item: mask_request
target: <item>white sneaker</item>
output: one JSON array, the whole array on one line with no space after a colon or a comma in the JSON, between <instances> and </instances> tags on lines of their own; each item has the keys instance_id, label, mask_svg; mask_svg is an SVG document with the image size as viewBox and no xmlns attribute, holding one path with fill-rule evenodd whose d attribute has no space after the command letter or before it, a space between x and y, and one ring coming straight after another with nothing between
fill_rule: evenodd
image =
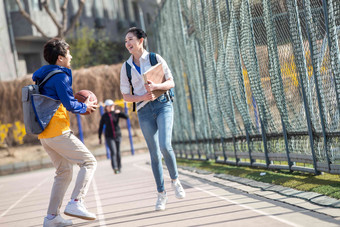
<instances>
[{"instance_id":1,"label":"white sneaker","mask_svg":"<svg viewBox=\"0 0 340 227\"><path fill-rule=\"evenodd\" d=\"M156 212L157 211L165 210L165 206L168 198L167 199L167 195L164 191L164 193L158 193L158 196L155 208Z\"/></svg>"},{"instance_id":2,"label":"white sneaker","mask_svg":"<svg viewBox=\"0 0 340 227\"><path fill-rule=\"evenodd\" d=\"M78 201L76 202L69 202L66 207L64 213L65 214L70 216L79 218L87 220L94 220L96 219L96 215L94 213L88 212L85 206L82 201Z\"/></svg>"},{"instance_id":3,"label":"white sneaker","mask_svg":"<svg viewBox=\"0 0 340 227\"><path fill-rule=\"evenodd\" d=\"M172 189L176 192L175 193L176 198L181 199L185 198L186 194L179 180L177 178L174 182L173 180L171 184L172 185Z\"/></svg>"},{"instance_id":4,"label":"white sneaker","mask_svg":"<svg viewBox=\"0 0 340 227\"><path fill-rule=\"evenodd\" d=\"M45 217L44 220L43 227L57 227L72 226L73 224L71 220L67 220L63 219L60 215L57 215L56 217L50 220Z\"/></svg>"}]
</instances>

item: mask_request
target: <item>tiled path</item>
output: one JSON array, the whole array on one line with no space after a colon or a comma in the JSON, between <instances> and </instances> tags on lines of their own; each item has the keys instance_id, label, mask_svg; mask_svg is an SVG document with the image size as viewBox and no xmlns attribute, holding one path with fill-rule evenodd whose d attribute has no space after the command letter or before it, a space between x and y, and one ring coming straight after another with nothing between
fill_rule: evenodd
<instances>
[{"instance_id":1,"label":"tiled path","mask_svg":"<svg viewBox=\"0 0 340 227\"><path fill-rule=\"evenodd\" d=\"M169 198L166 211L155 212L154 207L156 200L156 189L150 166L148 162L149 158L148 154L139 154L132 156L124 156L122 174L114 175L108 160L102 160L98 162L98 168L86 199L86 203L90 211L97 213L97 221L86 221L71 217L75 226L234 226L262 226L306 226L310 227L317 226L340 226L340 209L338 217L333 217L289 204L260 197L254 194L249 194L216 182L215 183L181 170L180 178L187 192L187 198L180 200L176 199L170 185L170 181L167 171L164 171L166 187ZM45 215L50 192L53 180L54 168L49 168L30 172L0 177L0 226L7 227L16 226L20 227L41 226ZM64 200L62 211L69 199L74 182L73 180ZM74 173L79 167L75 166ZM63 215L64 219L68 217Z\"/></svg>"}]
</instances>

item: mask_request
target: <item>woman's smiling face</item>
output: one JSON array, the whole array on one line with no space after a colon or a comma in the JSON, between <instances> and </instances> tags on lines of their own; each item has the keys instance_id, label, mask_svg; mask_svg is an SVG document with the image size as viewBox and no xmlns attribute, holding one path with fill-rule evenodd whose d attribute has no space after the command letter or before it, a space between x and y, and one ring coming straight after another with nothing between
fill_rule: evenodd
<instances>
[{"instance_id":1,"label":"woman's smiling face","mask_svg":"<svg viewBox=\"0 0 340 227\"><path fill-rule=\"evenodd\" d=\"M137 52L136 51L143 49L143 38L139 39L136 37L134 33L130 32L126 35L125 40L125 46L131 55L132 54Z\"/></svg>"}]
</instances>

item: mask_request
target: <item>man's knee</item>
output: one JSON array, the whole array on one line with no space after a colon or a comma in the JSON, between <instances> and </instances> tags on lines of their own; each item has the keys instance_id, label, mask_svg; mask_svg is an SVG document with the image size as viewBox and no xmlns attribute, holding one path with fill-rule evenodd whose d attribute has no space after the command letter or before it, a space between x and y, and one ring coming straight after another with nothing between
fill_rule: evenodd
<instances>
[{"instance_id":1,"label":"man's knee","mask_svg":"<svg viewBox=\"0 0 340 227\"><path fill-rule=\"evenodd\" d=\"M88 162L88 166L89 166L93 167L91 168L95 170L97 167L97 161L94 157Z\"/></svg>"},{"instance_id":2,"label":"man's knee","mask_svg":"<svg viewBox=\"0 0 340 227\"><path fill-rule=\"evenodd\" d=\"M73 173L73 166L68 166L68 168L60 169L59 168L56 172L56 178L59 178L57 179L66 183L70 183L72 179Z\"/></svg>"}]
</instances>

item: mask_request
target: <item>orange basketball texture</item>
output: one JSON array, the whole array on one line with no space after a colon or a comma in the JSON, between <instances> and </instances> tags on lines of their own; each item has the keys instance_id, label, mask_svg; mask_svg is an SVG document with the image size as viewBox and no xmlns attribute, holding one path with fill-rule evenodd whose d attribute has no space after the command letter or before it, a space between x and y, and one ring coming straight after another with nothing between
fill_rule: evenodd
<instances>
[{"instance_id":1,"label":"orange basketball texture","mask_svg":"<svg viewBox=\"0 0 340 227\"><path fill-rule=\"evenodd\" d=\"M81 90L75 94L74 97L80 102L84 103L86 99L90 96L89 101L93 102L94 101L96 105L97 103L97 98L95 94L89 90ZM81 114L83 115L86 115L91 113L87 112L85 113Z\"/></svg>"}]
</instances>

